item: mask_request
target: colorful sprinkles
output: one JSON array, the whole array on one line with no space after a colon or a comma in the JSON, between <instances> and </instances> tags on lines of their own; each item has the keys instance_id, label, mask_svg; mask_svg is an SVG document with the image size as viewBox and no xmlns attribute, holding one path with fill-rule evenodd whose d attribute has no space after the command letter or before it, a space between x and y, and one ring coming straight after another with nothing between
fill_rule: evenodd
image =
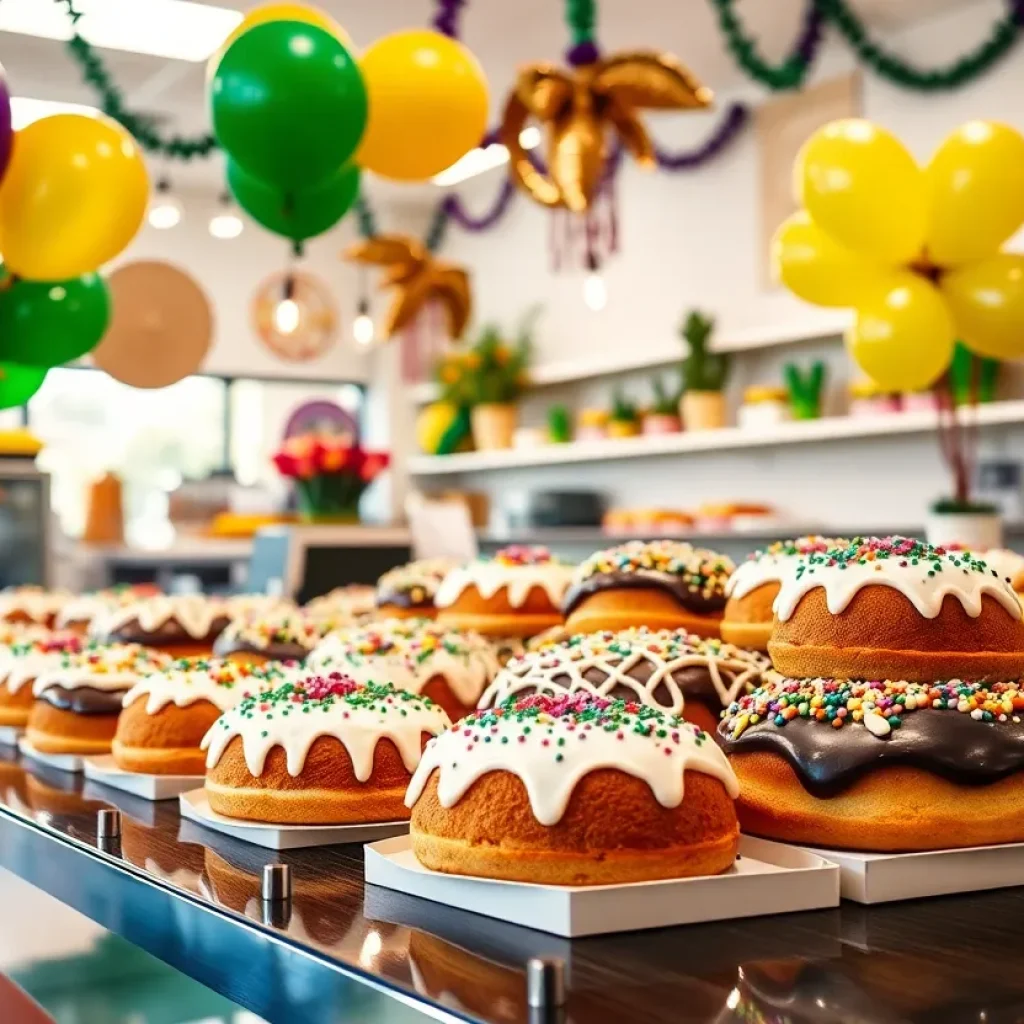
<instances>
[{"instance_id":1,"label":"colorful sprinkles","mask_svg":"<svg viewBox=\"0 0 1024 1024\"><path fill-rule=\"evenodd\" d=\"M838 729L847 726L863 725L873 736L883 739L901 726L907 715L921 710L952 711L969 715L975 721L1019 724L1024 707L1024 685L1020 682L979 683L958 680L930 683L885 680L879 681L858 681L827 679L792 679L775 676L728 707L722 714L725 731L731 739L738 739L748 728L761 724L782 728L795 719L801 719Z\"/></svg>"},{"instance_id":2,"label":"colorful sprinkles","mask_svg":"<svg viewBox=\"0 0 1024 1024\"><path fill-rule=\"evenodd\" d=\"M627 733L650 738L658 749L665 748L666 755L690 733L699 747L710 740L709 734L680 717L634 701L616 700L595 696L584 691L569 694L511 697L493 709L475 712L454 726L467 740L467 751L480 742L489 743L498 732L498 724L513 722L519 727L512 732L516 743L526 743L531 736L536 740L539 734L541 747L550 747L551 760L559 763L564 758L559 749L571 741L585 742L589 733L599 729L623 741ZM509 742L507 728L502 734L502 742Z\"/></svg>"},{"instance_id":3,"label":"colorful sprinkles","mask_svg":"<svg viewBox=\"0 0 1024 1024\"><path fill-rule=\"evenodd\" d=\"M494 555L492 561L499 564L509 566L545 565L558 562L546 546L512 545L497 551Z\"/></svg>"},{"instance_id":4,"label":"colorful sprinkles","mask_svg":"<svg viewBox=\"0 0 1024 1024\"><path fill-rule=\"evenodd\" d=\"M876 563L880 571L885 563L905 569L919 568L931 578L945 571L980 574L999 578L999 574L982 559L969 551L930 545L912 538L890 536L882 538L855 538L845 545L808 553L796 568L796 579L801 579L823 567L845 569L851 565Z\"/></svg>"},{"instance_id":5,"label":"colorful sprinkles","mask_svg":"<svg viewBox=\"0 0 1024 1024\"><path fill-rule=\"evenodd\" d=\"M765 548L756 550L747 556L747 561L757 561L765 558L794 557L826 552L834 549L847 547L851 542L844 538L828 538L816 535L807 535L793 540L783 540L777 541Z\"/></svg>"},{"instance_id":6,"label":"colorful sprinkles","mask_svg":"<svg viewBox=\"0 0 1024 1024\"><path fill-rule=\"evenodd\" d=\"M724 594L725 584L735 567L727 556L704 549L696 548L687 543L668 539L660 539L649 542L633 541L594 553L578 567L576 581L581 582L593 576L637 573L680 578L691 592L700 592L704 598Z\"/></svg>"}]
</instances>

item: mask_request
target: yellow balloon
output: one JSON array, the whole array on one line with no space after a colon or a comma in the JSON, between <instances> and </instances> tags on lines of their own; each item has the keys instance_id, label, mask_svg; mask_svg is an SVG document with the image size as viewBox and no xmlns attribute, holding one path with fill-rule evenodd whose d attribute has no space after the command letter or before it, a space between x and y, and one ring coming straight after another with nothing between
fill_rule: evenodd
<instances>
[{"instance_id":1,"label":"yellow balloon","mask_svg":"<svg viewBox=\"0 0 1024 1024\"><path fill-rule=\"evenodd\" d=\"M13 155L0 188L0 246L8 272L30 280L59 281L92 272L119 254L130 242L143 222L149 197L149 183L144 160L133 138L122 126L107 118L61 113L35 122L16 133Z\"/></svg>"},{"instance_id":2,"label":"yellow balloon","mask_svg":"<svg viewBox=\"0 0 1024 1024\"><path fill-rule=\"evenodd\" d=\"M328 14L314 7L305 4L284 2L280 3L272 2L260 5L249 11L209 60L207 66L207 81L212 77L224 53L239 36L257 25L275 21L296 21L314 25L323 29L335 37L351 52L354 46L350 36L344 28Z\"/></svg>"},{"instance_id":3,"label":"yellow balloon","mask_svg":"<svg viewBox=\"0 0 1024 1024\"><path fill-rule=\"evenodd\" d=\"M942 296L930 282L915 273L900 272L872 291L858 303L855 321L846 336L847 347L857 364L883 389L894 391L917 391L930 387L949 366L953 354L955 339L953 319Z\"/></svg>"},{"instance_id":4,"label":"yellow balloon","mask_svg":"<svg viewBox=\"0 0 1024 1024\"><path fill-rule=\"evenodd\" d=\"M785 220L773 236L771 250L773 271L779 280L799 297L821 306L849 307L856 304L866 290L890 271L835 243L816 225L805 211L800 211Z\"/></svg>"},{"instance_id":5,"label":"yellow balloon","mask_svg":"<svg viewBox=\"0 0 1024 1024\"><path fill-rule=\"evenodd\" d=\"M1001 253L989 258L949 272L941 277L940 288L950 307L959 337L967 347L978 355L1002 359L1024 358L1024 255Z\"/></svg>"},{"instance_id":6,"label":"yellow balloon","mask_svg":"<svg viewBox=\"0 0 1024 1024\"><path fill-rule=\"evenodd\" d=\"M930 205L930 215L926 241L928 259L942 267L961 265L993 254L1024 223L1024 136L1009 126L995 122L973 121L962 125L943 141L925 171Z\"/></svg>"},{"instance_id":7,"label":"yellow balloon","mask_svg":"<svg viewBox=\"0 0 1024 1024\"><path fill-rule=\"evenodd\" d=\"M359 61L370 101L367 128L353 161L365 169L401 181L424 181L447 168L480 143L486 129L488 110L488 87L483 71L472 53L456 41L431 30L406 30L382 38L369 47Z\"/></svg>"},{"instance_id":8,"label":"yellow balloon","mask_svg":"<svg viewBox=\"0 0 1024 1024\"><path fill-rule=\"evenodd\" d=\"M889 132L863 119L849 119L831 122L813 134L800 149L794 169L794 185L798 198L816 223L839 244L890 265L907 264L920 255L926 232L927 199L922 172L901 142Z\"/></svg>"}]
</instances>

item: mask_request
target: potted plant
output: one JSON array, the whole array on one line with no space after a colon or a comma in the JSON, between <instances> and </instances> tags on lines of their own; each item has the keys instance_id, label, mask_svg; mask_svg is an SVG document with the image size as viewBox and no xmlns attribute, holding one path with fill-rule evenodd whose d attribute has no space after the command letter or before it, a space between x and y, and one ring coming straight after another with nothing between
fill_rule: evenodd
<instances>
[{"instance_id":1,"label":"potted plant","mask_svg":"<svg viewBox=\"0 0 1024 1024\"><path fill-rule=\"evenodd\" d=\"M503 340L497 327L492 325L484 328L478 341L466 351L449 353L439 364L437 375L445 400L469 410L473 441L478 451L511 448L518 417L517 402L527 382L526 367L529 358L530 340L525 330L516 344L509 344Z\"/></svg>"},{"instance_id":2,"label":"potted plant","mask_svg":"<svg viewBox=\"0 0 1024 1024\"><path fill-rule=\"evenodd\" d=\"M930 506L926 520L926 537L929 543L937 545L957 544L977 551L1003 547L1002 519L997 507L992 504L974 501L971 496L978 431L963 421L970 406L956 404L952 377L948 375L936 390L939 407L938 435L941 453L953 478L953 495L938 499Z\"/></svg>"},{"instance_id":3,"label":"potted plant","mask_svg":"<svg viewBox=\"0 0 1024 1024\"><path fill-rule=\"evenodd\" d=\"M348 436L301 435L286 439L281 448L273 457L276 468L284 476L294 481L300 518L307 522L357 522L359 518L359 501L366 488L390 465L389 453L368 451Z\"/></svg>"},{"instance_id":4,"label":"potted plant","mask_svg":"<svg viewBox=\"0 0 1024 1024\"><path fill-rule=\"evenodd\" d=\"M805 373L796 363L787 363L784 367L784 376L793 418L799 420L817 419L821 417L822 394L826 378L826 367L823 361L815 360Z\"/></svg>"},{"instance_id":5,"label":"potted plant","mask_svg":"<svg viewBox=\"0 0 1024 1024\"><path fill-rule=\"evenodd\" d=\"M614 392L607 429L609 438L621 438L634 436L640 432L640 418L636 404L625 395L621 388L616 388Z\"/></svg>"},{"instance_id":6,"label":"potted plant","mask_svg":"<svg viewBox=\"0 0 1024 1024\"><path fill-rule=\"evenodd\" d=\"M723 391L730 367L728 354L709 351L709 340L714 327L714 320L695 310L689 313L680 331L688 346L689 351L682 364L683 389L679 407L684 430L714 429L726 425L726 409Z\"/></svg>"},{"instance_id":7,"label":"potted plant","mask_svg":"<svg viewBox=\"0 0 1024 1024\"><path fill-rule=\"evenodd\" d=\"M679 415L680 392L669 393L661 376L655 376L652 381L654 399L650 408L646 410L642 418L642 434L665 434L681 431L681 421Z\"/></svg>"},{"instance_id":8,"label":"potted plant","mask_svg":"<svg viewBox=\"0 0 1024 1024\"><path fill-rule=\"evenodd\" d=\"M563 404L556 404L548 408L547 417L547 439L549 443L556 444L569 443L572 439L572 421L568 408Z\"/></svg>"}]
</instances>

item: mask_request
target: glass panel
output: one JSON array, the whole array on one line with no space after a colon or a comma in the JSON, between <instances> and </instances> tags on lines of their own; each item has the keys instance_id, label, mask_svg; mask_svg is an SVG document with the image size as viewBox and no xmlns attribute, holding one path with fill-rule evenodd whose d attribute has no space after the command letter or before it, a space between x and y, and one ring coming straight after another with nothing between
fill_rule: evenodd
<instances>
[{"instance_id":1,"label":"glass panel","mask_svg":"<svg viewBox=\"0 0 1024 1024\"><path fill-rule=\"evenodd\" d=\"M123 477L126 539L131 543L152 547L171 541L173 532L167 517L168 495L186 479L202 479L224 464L226 383L218 378L193 376L161 390L139 390L117 382L104 373L86 369L55 368L29 403L30 425L46 446L39 458L39 466L52 474L52 504L66 533L78 537L84 528L88 484L107 469Z\"/></svg>"},{"instance_id":2,"label":"glass panel","mask_svg":"<svg viewBox=\"0 0 1024 1024\"><path fill-rule=\"evenodd\" d=\"M271 461L271 456L280 445L291 417L301 406L322 401L338 406L359 424L362 412L363 390L355 384L318 384L311 382L238 379L232 382L230 389L231 433L231 463L238 483L248 486L261 485L283 494L284 487Z\"/></svg>"}]
</instances>

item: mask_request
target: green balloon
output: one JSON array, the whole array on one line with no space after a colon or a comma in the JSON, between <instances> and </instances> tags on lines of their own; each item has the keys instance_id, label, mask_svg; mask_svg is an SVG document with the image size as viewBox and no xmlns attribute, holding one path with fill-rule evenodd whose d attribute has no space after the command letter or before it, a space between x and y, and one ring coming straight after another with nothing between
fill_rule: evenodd
<instances>
[{"instance_id":1,"label":"green balloon","mask_svg":"<svg viewBox=\"0 0 1024 1024\"><path fill-rule=\"evenodd\" d=\"M348 166L336 175L310 187L284 192L260 181L248 174L234 161L228 160L227 181L231 192L240 206L257 222L272 232L298 242L314 237L332 228L344 215L355 201L359 188L360 171L358 167Z\"/></svg>"},{"instance_id":2,"label":"green balloon","mask_svg":"<svg viewBox=\"0 0 1024 1024\"><path fill-rule=\"evenodd\" d=\"M110 323L111 301L107 284L97 273L89 273L77 278L60 282L41 282L18 279L0 292L0 360L30 366L48 368L80 358L98 345Z\"/></svg>"},{"instance_id":3,"label":"green balloon","mask_svg":"<svg viewBox=\"0 0 1024 1024\"><path fill-rule=\"evenodd\" d=\"M308 187L335 175L352 156L364 132L367 116L367 95L361 72L353 57L333 35L314 25L292 21L262 23L243 33L224 53L211 84L213 133L229 156L253 177L283 190Z\"/></svg>"},{"instance_id":4,"label":"green balloon","mask_svg":"<svg viewBox=\"0 0 1024 1024\"><path fill-rule=\"evenodd\" d=\"M0 409L7 409L24 405L41 386L48 371L45 367L19 365L15 363L0 362Z\"/></svg>"}]
</instances>

